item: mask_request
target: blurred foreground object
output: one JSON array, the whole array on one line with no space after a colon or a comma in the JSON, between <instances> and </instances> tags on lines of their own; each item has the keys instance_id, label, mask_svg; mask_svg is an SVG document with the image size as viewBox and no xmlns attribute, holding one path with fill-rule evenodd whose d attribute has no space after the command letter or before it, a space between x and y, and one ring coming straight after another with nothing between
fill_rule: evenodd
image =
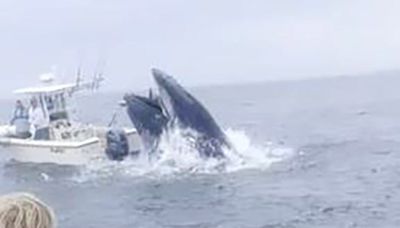
<instances>
[{"instance_id":1,"label":"blurred foreground object","mask_svg":"<svg viewBox=\"0 0 400 228\"><path fill-rule=\"evenodd\" d=\"M54 214L51 208L34 196L30 194L24 193L15 193L17 194L12 194L0 196L0 228L55 228L56 224Z\"/></svg>"}]
</instances>

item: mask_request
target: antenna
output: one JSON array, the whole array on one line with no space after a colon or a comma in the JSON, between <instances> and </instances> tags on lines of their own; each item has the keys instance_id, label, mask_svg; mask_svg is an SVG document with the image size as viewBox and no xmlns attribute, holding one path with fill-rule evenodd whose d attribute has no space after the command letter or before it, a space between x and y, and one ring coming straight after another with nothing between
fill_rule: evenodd
<instances>
[{"instance_id":1,"label":"antenna","mask_svg":"<svg viewBox=\"0 0 400 228\"><path fill-rule=\"evenodd\" d=\"M96 65L96 66L93 77L93 81L91 87L92 90L96 90L100 87L100 83L104 80L104 70L106 61L104 60L99 60Z\"/></svg>"},{"instance_id":2,"label":"antenna","mask_svg":"<svg viewBox=\"0 0 400 228\"><path fill-rule=\"evenodd\" d=\"M81 73L81 64L79 64L77 68L77 73L76 84L79 88L79 86L82 80L81 75L82 71Z\"/></svg>"}]
</instances>

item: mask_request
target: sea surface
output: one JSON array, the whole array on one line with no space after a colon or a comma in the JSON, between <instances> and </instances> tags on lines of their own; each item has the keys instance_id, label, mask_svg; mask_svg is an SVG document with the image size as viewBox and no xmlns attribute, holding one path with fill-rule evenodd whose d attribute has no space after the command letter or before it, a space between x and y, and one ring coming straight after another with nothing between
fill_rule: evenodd
<instances>
[{"instance_id":1,"label":"sea surface","mask_svg":"<svg viewBox=\"0 0 400 228\"><path fill-rule=\"evenodd\" d=\"M113 228L257 228L364 227L400 227L400 88L400 75L362 77L342 77L323 79L195 88L189 89L210 111L224 129L237 150L229 154L229 162L221 167L213 161L204 161L196 157L191 150L187 150L179 138L164 142L165 154L161 161L153 163L131 160L119 163L105 161L92 163L81 167L44 164L27 164L2 160L0 164L0 194L16 191L26 191L35 193L54 208L61 228ZM100 94L93 97L82 95L75 104L79 110L76 114L82 121L108 124L114 113L118 113L116 125L131 126L124 112L116 105L124 93ZM13 107L13 102L3 100L0 104L0 120L7 122Z\"/></svg>"}]
</instances>

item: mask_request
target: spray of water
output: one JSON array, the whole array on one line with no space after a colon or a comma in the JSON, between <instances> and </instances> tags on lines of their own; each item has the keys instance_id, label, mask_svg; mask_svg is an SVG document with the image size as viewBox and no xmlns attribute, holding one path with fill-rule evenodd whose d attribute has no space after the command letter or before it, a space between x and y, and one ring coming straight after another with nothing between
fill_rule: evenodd
<instances>
[{"instance_id":1,"label":"spray of water","mask_svg":"<svg viewBox=\"0 0 400 228\"><path fill-rule=\"evenodd\" d=\"M149 156L146 154L142 154L138 157L128 159L122 162L99 160L94 161L82 168L81 174L73 179L80 182L95 179L108 177L115 174L133 176L165 177L168 176L181 176L195 174L212 174L224 172L235 172L247 169L268 169L274 163L285 160L294 155L293 149L274 145L273 143L268 143L264 146L260 146L253 143L244 131L229 129L225 131L228 138L233 145L233 149L225 149L226 159L205 159L200 157L194 146L193 137L182 137L189 135L194 135L180 129L175 129L162 136L159 146L160 151L155 155Z\"/></svg>"}]
</instances>

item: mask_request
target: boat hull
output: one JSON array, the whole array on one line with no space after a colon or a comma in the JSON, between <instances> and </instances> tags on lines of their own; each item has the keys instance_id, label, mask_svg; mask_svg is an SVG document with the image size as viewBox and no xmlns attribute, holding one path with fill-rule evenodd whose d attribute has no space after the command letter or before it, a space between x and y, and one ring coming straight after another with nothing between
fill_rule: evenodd
<instances>
[{"instance_id":1,"label":"boat hull","mask_svg":"<svg viewBox=\"0 0 400 228\"><path fill-rule=\"evenodd\" d=\"M1 158L4 160L14 160L19 162L36 163L50 163L64 165L84 165L96 160L107 159L105 152L105 141L103 137L93 137L80 141L54 141L28 140L2 137L0 139L0 148ZM127 133L130 149L132 151L140 149L140 140L135 131L128 131Z\"/></svg>"}]
</instances>

